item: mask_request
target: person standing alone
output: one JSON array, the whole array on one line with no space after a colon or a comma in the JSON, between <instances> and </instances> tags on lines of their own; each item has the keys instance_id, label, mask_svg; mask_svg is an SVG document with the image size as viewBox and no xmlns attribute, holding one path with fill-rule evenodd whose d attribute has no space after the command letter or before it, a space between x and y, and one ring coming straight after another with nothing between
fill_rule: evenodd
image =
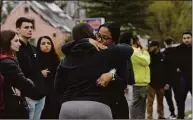
<instances>
[{"instance_id":1,"label":"person standing alone","mask_svg":"<svg viewBox=\"0 0 193 120\"><path fill-rule=\"evenodd\" d=\"M39 64L37 56L36 49L34 46L30 45L29 41L32 36L32 33L34 29L34 20L29 19L24 17L21 17L17 19L16 23L16 27L19 37L21 45L19 52L16 53L17 58L20 66L23 72L26 77L31 79L34 82L35 86L33 89L27 90L23 92L26 99L30 107L29 116L30 119L40 119L41 114L44 107L45 101L45 89L43 76L40 70Z\"/></svg>"},{"instance_id":2,"label":"person standing alone","mask_svg":"<svg viewBox=\"0 0 193 120\"><path fill-rule=\"evenodd\" d=\"M179 68L180 73L181 77L180 84L180 93L179 102L178 119L184 119L185 113L184 115L185 109L185 103L188 92L190 91L191 95L192 93L192 33L190 32L184 32L183 35L182 39L182 43L178 46L176 48L176 62L177 68Z\"/></svg>"}]
</instances>

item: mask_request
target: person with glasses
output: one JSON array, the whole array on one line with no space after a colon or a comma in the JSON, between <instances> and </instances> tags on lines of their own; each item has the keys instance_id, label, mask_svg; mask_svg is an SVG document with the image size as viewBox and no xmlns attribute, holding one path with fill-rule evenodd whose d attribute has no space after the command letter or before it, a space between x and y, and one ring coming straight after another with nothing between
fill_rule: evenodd
<instances>
[{"instance_id":1,"label":"person with glasses","mask_svg":"<svg viewBox=\"0 0 193 120\"><path fill-rule=\"evenodd\" d=\"M126 63L122 63L123 67L120 69L119 67L114 69L116 69L116 74L117 76L121 76L123 75L125 85L124 83L121 87L119 86L114 82L114 84L110 84L107 86L112 88L111 94L112 92L111 98L111 108L114 120L115 119L129 119L129 109L127 101L125 96L125 92L124 92L127 87L128 82L130 82L129 77L128 67L129 62L127 61ZM108 22L103 24L99 27L97 34L96 32L96 35L97 41L103 44L104 45L108 46L109 45L116 45L118 42L120 34L120 29L117 28L118 24L114 22ZM129 55L128 58L130 59ZM134 84L134 81L133 83L130 84ZM118 88L120 89L117 89Z\"/></svg>"},{"instance_id":2,"label":"person with glasses","mask_svg":"<svg viewBox=\"0 0 193 120\"><path fill-rule=\"evenodd\" d=\"M110 44L112 43L108 43L108 39L109 40L113 40L111 39L113 38L106 35L102 35L101 33L97 32L96 34L97 40L100 40L105 43L103 44L106 45ZM111 41L109 41L109 42L113 42Z\"/></svg>"}]
</instances>

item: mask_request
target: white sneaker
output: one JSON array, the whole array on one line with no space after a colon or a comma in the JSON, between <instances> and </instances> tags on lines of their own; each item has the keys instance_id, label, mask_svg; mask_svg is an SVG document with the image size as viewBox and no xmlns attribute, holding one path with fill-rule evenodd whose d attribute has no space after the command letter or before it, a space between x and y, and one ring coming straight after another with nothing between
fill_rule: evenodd
<instances>
[{"instance_id":1,"label":"white sneaker","mask_svg":"<svg viewBox=\"0 0 193 120\"><path fill-rule=\"evenodd\" d=\"M168 118L171 119L177 119L175 115L172 115Z\"/></svg>"},{"instance_id":2,"label":"white sneaker","mask_svg":"<svg viewBox=\"0 0 193 120\"><path fill-rule=\"evenodd\" d=\"M192 114L189 114L187 117L187 119L192 119Z\"/></svg>"}]
</instances>

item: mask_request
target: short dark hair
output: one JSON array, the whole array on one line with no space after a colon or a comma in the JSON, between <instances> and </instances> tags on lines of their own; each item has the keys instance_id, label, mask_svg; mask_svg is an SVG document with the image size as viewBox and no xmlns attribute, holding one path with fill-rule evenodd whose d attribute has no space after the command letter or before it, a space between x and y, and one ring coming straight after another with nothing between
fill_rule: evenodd
<instances>
[{"instance_id":1,"label":"short dark hair","mask_svg":"<svg viewBox=\"0 0 193 120\"><path fill-rule=\"evenodd\" d=\"M133 39L133 33L128 31L126 32L121 33L119 40L120 43L125 43L126 44L131 45L131 39Z\"/></svg>"},{"instance_id":2,"label":"short dark hair","mask_svg":"<svg viewBox=\"0 0 193 120\"><path fill-rule=\"evenodd\" d=\"M72 30L72 35L74 40L76 41L80 40L84 38L89 38L96 39L94 33L93 34L93 29L89 24L85 23L79 23L81 24L77 24Z\"/></svg>"},{"instance_id":3,"label":"short dark hair","mask_svg":"<svg viewBox=\"0 0 193 120\"><path fill-rule=\"evenodd\" d=\"M109 31L110 33L111 31L112 39L116 44L118 42L120 34L120 25L118 23L112 22L107 22L105 23L101 25L100 25L98 30L100 30L101 27L106 27Z\"/></svg>"},{"instance_id":4,"label":"short dark hair","mask_svg":"<svg viewBox=\"0 0 193 120\"><path fill-rule=\"evenodd\" d=\"M184 32L183 35L186 34L188 34L192 36L192 33L190 32Z\"/></svg>"},{"instance_id":5,"label":"short dark hair","mask_svg":"<svg viewBox=\"0 0 193 120\"><path fill-rule=\"evenodd\" d=\"M171 36L167 36L164 38L164 42L168 45L171 45L173 41L173 38Z\"/></svg>"},{"instance_id":6,"label":"short dark hair","mask_svg":"<svg viewBox=\"0 0 193 120\"><path fill-rule=\"evenodd\" d=\"M149 41L149 47L158 46L159 47L160 46L160 42L158 41L153 40Z\"/></svg>"},{"instance_id":7,"label":"short dark hair","mask_svg":"<svg viewBox=\"0 0 193 120\"><path fill-rule=\"evenodd\" d=\"M5 31L1 31L0 36L0 49L1 51L0 52L3 53L9 53L11 50L10 45L11 47L11 40L15 37L16 33L14 31L10 30L3 30Z\"/></svg>"},{"instance_id":8,"label":"short dark hair","mask_svg":"<svg viewBox=\"0 0 193 120\"><path fill-rule=\"evenodd\" d=\"M136 35L134 35L133 38L133 44L134 44L141 48L142 50L143 46L142 48L141 44L139 40L139 37Z\"/></svg>"},{"instance_id":9,"label":"short dark hair","mask_svg":"<svg viewBox=\"0 0 193 120\"><path fill-rule=\"evenodd\" d=\"M133 44L135 44L139 45L139 39L137 35L134 35L133 38Z\"/></svg>"},{"instance_id":10,"label":"short dark hair","mask_svg":"<svg viewBox=\"0 0 193 120\"><path fill-rule=\"evenodd\" d=\"M17 19L16 24L16 28L20 28L23 22L28 22L32 23L33 27L34 30L35 28L34 21L35 20L31 19L25 17L21 17Z\"/></svg>"}]
</instances>

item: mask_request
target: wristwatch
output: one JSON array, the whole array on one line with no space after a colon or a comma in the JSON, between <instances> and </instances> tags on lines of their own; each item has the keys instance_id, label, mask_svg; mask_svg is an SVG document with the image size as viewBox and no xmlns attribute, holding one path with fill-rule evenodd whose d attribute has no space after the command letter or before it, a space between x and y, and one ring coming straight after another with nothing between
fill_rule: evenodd
<instances>
[{"instance_id":1,"label":"wristwatch","mask_svg":"<svg viewBox=\"0 0 193 120\"><path fill-rule=\"evenodd\" d=\"M115 80L116 69L114 68L112 69L108 72L112 73L112 81Z\"/></svg>"}]
</instances>

